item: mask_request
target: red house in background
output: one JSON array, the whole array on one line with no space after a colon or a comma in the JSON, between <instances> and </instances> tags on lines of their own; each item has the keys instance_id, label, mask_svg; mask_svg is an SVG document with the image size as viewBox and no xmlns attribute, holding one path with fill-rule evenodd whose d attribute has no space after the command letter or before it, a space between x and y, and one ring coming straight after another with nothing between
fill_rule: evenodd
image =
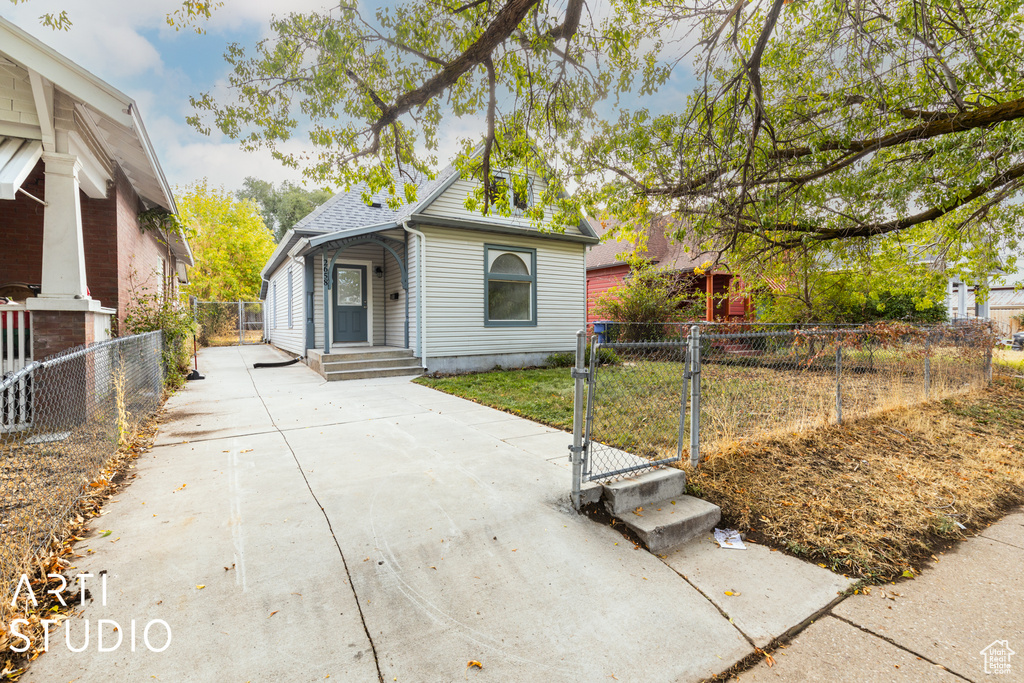
<instances>
[{"instance_id":1,"label":"red house in background","mask_svg":"<svg viewBox=\"0 0 1024 683\"><path fill-rule=\"evenodd\" d=\"M652 220L648 228L646 244L639 254L655 265L680 275L680 284L696 295L708 295L704 321L740 320L746 318L750 305L749 298L739 293L742 287L738 277L720 269L698 274L697 269L710 259L709 255L694 247L675 242L668 234L675 226L675 222L667 216ZM594 312L595 303L605 292L622 283L631 270L625 257L635 251L637 245L627 240L602 239L601 243L590 248L586 258L587 290L587 324L603 319ZM592 221L598 228L599 236L603 237L612 228L612 224L602 225L597 221Z\"/></svg>"}]
</instances>

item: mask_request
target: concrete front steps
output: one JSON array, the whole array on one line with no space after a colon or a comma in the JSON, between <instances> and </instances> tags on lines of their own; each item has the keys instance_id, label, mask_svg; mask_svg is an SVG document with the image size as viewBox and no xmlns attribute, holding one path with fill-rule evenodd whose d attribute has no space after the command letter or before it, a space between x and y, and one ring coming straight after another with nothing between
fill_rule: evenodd
<instances>
[{"instance_id":1,"label":"concrete front steps","mask_svg":"<svg viewBox=\"0 0 1024 683\"><path fill-rule=\"evenodd\" d=\"M310 366L329 381L334 381L401 376L413 376L422 374L423 369L418 358L414 356L412 350L383 347L356 347L343 352L327 354L309 354Z\"/></svg>"},{"instance_id":2,"label":"concrete front steps","mask_svg":"<svg viewBox=\"0 0 1024 683\"><path fill-rule=\"evenodd\" d=\"M602 485L602 499L607 512L623 523L638 536L652 553L661 553L711 531L722 517L720 507L701 499L685 495L686 473L677 469L660 469L630 478Z\"/></svg>"}]
</instances>

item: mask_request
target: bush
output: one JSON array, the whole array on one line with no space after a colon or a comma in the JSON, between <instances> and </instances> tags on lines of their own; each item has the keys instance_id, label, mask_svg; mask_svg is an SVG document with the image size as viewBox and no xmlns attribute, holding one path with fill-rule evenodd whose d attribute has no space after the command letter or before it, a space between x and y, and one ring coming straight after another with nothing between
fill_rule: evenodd
<instances>
[{"instance_id":1,"label":"bush","mask_svg":"<svg viewBox=\"0 0 1024 683\"><path fill-rule=\"evenodd\" d=\"M697 319L703 314L706 300L702 294L695 298L680 290L676 278L672 272L660 269L648 263L636 262L632 266L629 278L619 285L610 289L598 299L594 309L597 315L617 323L614 327L616 340L630 342L663 340L666 335L666 323Z\"/></svg>"},{"instance_id":2,"label":"bush","mask_svg":"<svg viewBox=\"0 0 1024 683\"><path fill-rule=\"evenodd\" d=\"M143 293L135 295L128 303L123 328L129 334L138 334L161 330L163 334L163 363L165 375L165 385L172 390L182 386L190 369L192 353L191 339L195 329L195 324L190 310L184 301L175 300L156 295Z\"/></svg>"},{"instance_id":3,"label":"bush","mask_svg":"<svg viewBox=\"0 0 1024 683\"><path fill-rule=\"evenodd\" d=\"M564 352L549 355L546 361L547 366L555 368L564 367L573 367L575 364L575 352ZM622 362L614 350L606 347L601 347L598 351L598 356L597 360L599 365L617 365ZM589 366L591 354L591 345L588 345L585 351L585 364Z\"/></svg>"}]
</instances>

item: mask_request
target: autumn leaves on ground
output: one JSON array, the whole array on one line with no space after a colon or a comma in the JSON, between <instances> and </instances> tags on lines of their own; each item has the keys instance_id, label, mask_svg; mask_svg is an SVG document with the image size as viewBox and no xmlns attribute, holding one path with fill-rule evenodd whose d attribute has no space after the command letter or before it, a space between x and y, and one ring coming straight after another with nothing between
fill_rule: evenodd
<instances>
[{"instance_id":1,"label":"autumn leaves on ground","mask_svg":"<svg viewBox=\"0 0 1024 683\"><path fill-rule=\"evenodd\" d=\"M92 553L92 548L76 548L75 543L91 537L102 538L113 544L120 538L105 539L111 533L96 528L95 523L108 499L135 477L131 472L136 459L151 448L161 419L158 414L133 427L122 443L98 471L98 477L83 484L83 493L68 516L47 530L49 538L42 556L16 564L11 563L12 556L29 551L24 538L5 537L6 564L0 564L7 572L1 577L13 587L18 583L18 577L9 571L13 568L27 576L38 605L32 605L27 590L20 590L14 604L7 598L0 605L0 680L17 680L25 671L27 664L42 654L43 619L59 624L76 614L80 600L74 586L74 559L79 552ZM25 652L17 652L11 646L22 646L25 641L8 630L15 619L27 620L18 630L35 644ZM38 515L35 526L53 521L47 510L40 506L27 505L28 513ZM60 575L64 576L70 586L63 606L56 598L62 586ZM51 495L60 488L52 481L45 481L39 487L44 494L48 490Z\"/></svg>"},{"instance_id":2,"label":"autumn leaves on ground","mask_svg":"<svg viewBox=\"0 0 1024 683\"><path fill-rule=\"evenodd\" d=\"M725 521L748 533L750 537L788 551L841 573L878 582L915 574L953 541L978 530L1002 515L1005 508L1024 502L1024 380L997 380L990 388L926 404L888 411L871 418L737 447L709 458L689 480L694 493L721 506Z\"/></svg>"}]
</instances>

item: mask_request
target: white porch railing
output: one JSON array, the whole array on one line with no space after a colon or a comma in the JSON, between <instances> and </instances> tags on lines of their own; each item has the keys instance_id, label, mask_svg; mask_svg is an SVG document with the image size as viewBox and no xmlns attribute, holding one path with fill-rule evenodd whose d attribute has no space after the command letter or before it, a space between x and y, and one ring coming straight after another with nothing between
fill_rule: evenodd
<instances>
[{"instance_id":1,"label":"white porch railing","mask_svg":"<svg viewBox=\"0 0 1024 683\"><path fill-rule=\"evenodd\" d=\"M0 380L21 370L32 361L32 334L31 315L24 305L7 305L0 305ZM31 388L30 379L26 377L0 389L0 433L25 429L31 425Z\"/></svg>"}]
</instances>

